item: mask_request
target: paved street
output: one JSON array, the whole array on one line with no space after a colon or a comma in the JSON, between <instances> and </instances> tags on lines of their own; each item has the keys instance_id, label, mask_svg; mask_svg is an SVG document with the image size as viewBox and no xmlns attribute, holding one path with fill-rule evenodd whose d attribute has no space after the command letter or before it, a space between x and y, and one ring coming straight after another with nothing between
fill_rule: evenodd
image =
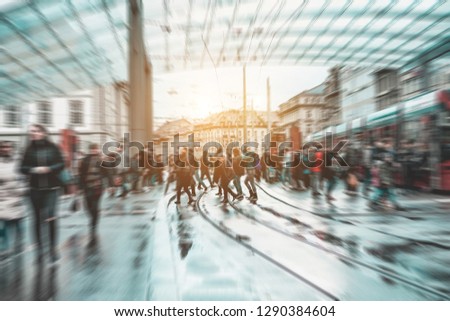
<instances>
[{"instance_id":1,"label":"paved street","mask_svg":"<svg viewBox=\"0 0 450 321\"><path fill-rule=\"evenodd\" d=\"M88 229L88 218L83 209L75 213L70 211L72 197L64 197L60 199L59 240L60 260L54 265L48 261L36 262L29 229L30 221L28 217L24 220L24 238L21 245L10 240L8 249L3 248L0 264L0 300L448 300L450 296L450 235L447 228L450 223L448 197L417 193L411 196L400 196L399 200L407 210L401 213L391 210L376 212L369 209L361 196L353 197L344 194L342 186L337 187L335 204L328 204L322 199L312 199L309 192L292 191L278 184L268 185L260 182L258 204L254 205L245 200L223 207L215 195L217 188L197 196L198 204L189 207L183 195L181 206L174 205L173 190L164 196L162 186L153 187L149 192L129 195L125 200L104 195L102 202L102 215L97 237L91 236ZM14 189L3 183L2 196L4 202ZM22 201L16 205L26 212L27 204Z\"/></svg>"}]
</instances>

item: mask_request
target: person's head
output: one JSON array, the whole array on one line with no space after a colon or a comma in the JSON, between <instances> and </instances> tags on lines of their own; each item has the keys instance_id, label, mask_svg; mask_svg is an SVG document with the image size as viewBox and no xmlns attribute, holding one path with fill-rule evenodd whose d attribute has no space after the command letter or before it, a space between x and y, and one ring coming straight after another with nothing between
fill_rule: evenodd
<instances>
[{"instance_id":1,"label":"person's head","mask_svg":"<svg viewBox=\"0 0 450 321\"><path fill-rule=\"evenodd\" d=\"M29 127L29 132L30 140L33 141L37 141L42 140L47 138L48 133L47 129L43 126L39 124L34 124Z\"/></svg>"},{"instance_id":2,"label":"person's head","mask_svg":"<svg viewBox=\"0 0 450 321\"><path fill-rule=\"evenodd\" d=\"M100 152L99 145L95 143L91 143L90 145L89 143L89 153L92 154L96 154L94 155L100 154Z\"/></svg>"},{"instance_id":3,"label":"person's head","mask_svg":"<svg viewBox=\"0 0 450 321\"><path fill-rule=\"evenodd\" d=\"M236 147L234 148L233 149L233 156L236 157L240 156L241 154L240 148Z\"/></svg>"}]
</instances>

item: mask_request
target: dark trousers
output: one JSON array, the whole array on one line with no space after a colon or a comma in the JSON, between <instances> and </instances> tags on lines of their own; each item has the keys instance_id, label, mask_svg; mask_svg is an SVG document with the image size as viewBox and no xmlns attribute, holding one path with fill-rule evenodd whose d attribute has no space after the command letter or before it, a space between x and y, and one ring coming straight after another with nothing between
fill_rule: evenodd
<instances>
[{"instance_id":1,"label":"dark trousers","mask_svg":"<svg viewBox=\"0 0 450 321\"><path fill-rule=\"evenodd\" d=\"M99 209L100 200L102 193L102 188L100 187L94 187L90 188L86 188L85 191L85 199L87 207L91 220L91 228L96 229L98 223L100 210Z\"/></svg>"},{"instance_id":2,"label":"dark trousers","mask_svg":"<svg viewBox=\"0 0 450 321\"><path fill-rule=\"evenodd\" d=\"M207 179L210 184L211 187L213 184L210 174L209 169L207 168L205 169L201 169L201 171L200 180L203 181L205 177L205 175Z\"/></svg>"},{"instance_id":3,"label":"dark trousers","mask_svg":"<svg viewBox=\"0 0 450 321\"><path fill-rule=\"evenodd\" d=\"M30 197L33 210L34 218L34 234L35 240L39 248L43 247L42 246L42 229L43 223L48 223L50 244L51 248L56 247L57 237L56 205L59 193L59 189L46 189L42 190L36 189L30 189Z\"/></svg>"},{"instance_id":4,"label":"dark trousers","mask_svg":"<svg viewBox=\"0 0 450 321\"><path fill-rule=\"evenodd\" d=\"M180 202L181 196L181 194L182 188L187 195L188 195L189 201L189 202L193 200L191 193L189 189L192 176L188 175L187 176L180 178L181 177L177 177L176 186L176 196L177 202Z\"/></svg>"}]
</instances>

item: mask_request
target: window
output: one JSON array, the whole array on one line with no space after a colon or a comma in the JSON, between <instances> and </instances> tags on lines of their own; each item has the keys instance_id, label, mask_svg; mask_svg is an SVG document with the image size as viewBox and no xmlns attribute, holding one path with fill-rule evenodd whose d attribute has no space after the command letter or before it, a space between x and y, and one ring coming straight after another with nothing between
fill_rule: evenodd
<instances>
[{"instance_id":1,"label":"window","mask_svg":"<svg viewBox=\"0 0 450 321\"><path fill-rule=\"evenodd\" d=\"M12 105L8 106L7 105L5 109L4 122L6 127L20 127L21 119L21 114L20 107Z\"/></svg>"},{"instance_id":2,"label":"window","mask_svg":"<svg viewBox=\"0 0 450 321\"><path fill-rule=\"evenodd\" d=\"M307 113L306 118L309 119L310 119L312 115L311 110L307 110Z\"/></svg>"},{"instance_id":3,"label":"window","mask_svg":"<svg viewBox=\"0 0 450 321\"><path fill-rule=\"evenodd\" d=\"M43 102L38 102L38 120L37 118L38 123L45 125L51 125L53 121L52 120L52 107L50 102L46 101L41 101Z\"/></svg>"},{"instance_id":4,"label":"window","mask_svg":"<svg viewBox=\"0 0 450 321\"><path fill-rule=\"evenodd\" d=\"M83 109L83 102L79 100L71 100L69 104L70 106L70 124L73 125L79 125L79 126L83 125L83 114L84 116Z\"/></svg>"}]
</instances>

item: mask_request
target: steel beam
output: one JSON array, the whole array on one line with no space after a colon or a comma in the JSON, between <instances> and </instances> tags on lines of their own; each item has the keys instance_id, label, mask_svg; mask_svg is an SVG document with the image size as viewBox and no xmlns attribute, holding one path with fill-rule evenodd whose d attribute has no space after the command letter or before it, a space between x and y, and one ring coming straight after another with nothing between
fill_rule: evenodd
<instances>
[{"instance_id":1,"label":"steel beam","mask_svg":"<svg viewBox=\"0 0 450 321\"><path fill-rule=\"evenodd\" d=\"M100 51L89 34L85 25L81 18L80 14L77 11L71 0L66 0L66 2L67 6L75 17L85 37L94 51L98 57L103 57L105 56L100 53ZM110 76L111 82L115 82L115 79L108 64L104 61L103 63L103 67L107 72Z\"/></svg>"},{"instance_id":2,"label":"steel beam","mask_svg":"<svg viewBox=\"0 0 450 321\"><path fill-rule=\"evenodd\" d=\"M203 33L205 32L202 32L202 40L204 44L204 47L202 53L200 67L201 68L203 67L204 57L207 52L209 55L209 50L208 48L210 33L214 19L217 3L218 0L213 0L214 2L214 4L211 10L210 20L209 21L207 29L207 33L206 38L203 38ZM206 22L206 16L205 18L205 24ZM214 63L212 59L211 61Z\"/></svg>"},{"instance_id":3,"label":"steel beam","mask_svg":"<svg viewBox=\"0 0 450 321\"><path fill-rule=\"evenodd\" d=\"M235 21L236 17L237 16L240 2L240 0L237 0L235 4L231 20L229 23L228 29L225 37L223 41L221 50L220 51L219 56L216 62L216 66L217 66L221 63L223 55L224 50L225 50L228 39Z\"/></svg>"},{"instance_id":4,"label":"steel beam","mask_svg":"<svg viewBox=\"0 0 450 321\"><path fill-rule=\"evenodd\" d=\"M275 46L270 49L270 52L266 52L262 62L263 64L269 59L270 59L274 51L278 48L280 43L284 37L288 34L291 29L292 25L292 23L290 23L287 27L283 33L278 39L277 44L276 42ZM310 0L304 0L302 3L296 10L289 18L286 22L293 22L297 21L300 17L309 1ZM278 33L284 25L283 23L283 26L275 33Z\"/></svg>"},{"instance_id":5,"label":"steel beam","mask_svg":"<svg viewBox=\"0 0 450 321\"><path fill-rule=\"evenodd\" d=\"M83 63L79 60L77 56L75 56L69 48L60 37L56 31L50 26L50 23L43 13L39 9L35 3L29 1L29 5L45 26L46 28L58 43L67 53L71 58L80 68L91 80L94 85L99 86L98 82L89 70L87 70Z\"/></svg>"},{"instance_id":6,"label":"steel beam","mask_svg":"<svg viewBox=\"0 0 450 321\"><path fill-rule=\"evenodd\" d=\"M6 26L15 32L24 43L33 51L37 54L50 65L54 69L78 89L82 88L73 80L58 66L47 57L47 55L34 45L34 44L16 25L5 16L0 15L0 19L4 22Z\"/></svg>"},{"instance_id":7,"label":"steel beam","mask_svg":"<svg viewBox=\"0 0 450 321\"><path fill-rule=\"evenodd\" d=\"M417 19L419 20L414 20L409 24L404 27L399 31L393 35L392 35L390 39L385 41L380 47L383 47L389 40L396 39L402 35L408 30L412 28L414 24L418 21L420 21L425 18L443 4L446 2L442 1L437 3L433 6L419 18ZM363 60L369 56L373 53L375 49L367 53L366 56L360 59L359 62Z\"/></svg>"},{"instance_id":8,"label":"steel beam","mask_svg":"<svg viewBox=\"0 0 450 321\"><path fill-rule=\"evenodd\" d=\"M110 25L110 29L113 31L117 44L120 49L122 56L125 62L126 58L125 49L120 41L116 26L113 18L110 11L110 8L107 1L106 0L102 0L102 4L108 19Z\"/></svg>"},{"instance_id":9,"label":"steel beam","mask_svg":"<svg viewBox=\"0 0 450 321\"><path fill-rule=\"evenodd\" d=\"M348 0L344 6L338 14L332 18L330 20L326 27L324 28L322 32L317 34L314 39L311 43L309 47L304 51L302 55L297 58L297 61L301 59L306 52L308 52L316 43L319 38L324 35L328 32L332 24L344 14L348 9L352 3L354 1L350 0Z\"/></svg>"},{"instance_id":10,"label":"steel beam","mask_svg":"<svg viewBox=\"0 0 450 321\"><path fill-rule=\"evenodd\" d=\"M186 68L188 56L189 56L189 49L190 41L189 37L190 35L191 23L192 11L194 0L189 0L189 10L187 20L187 26L185 32L185 55L184 68Z\"/></svg>"}]
</instances>

